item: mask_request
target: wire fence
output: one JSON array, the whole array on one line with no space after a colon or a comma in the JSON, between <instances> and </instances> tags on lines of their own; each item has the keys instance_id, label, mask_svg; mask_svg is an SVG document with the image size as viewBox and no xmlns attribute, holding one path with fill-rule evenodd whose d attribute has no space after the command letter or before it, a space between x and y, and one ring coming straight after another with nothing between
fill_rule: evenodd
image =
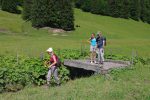
<instances>
[{"instance_id":1,"label":"wire fence","mask_svg":"<svg viewBox=\"0 0 150 100\"><path fill-rule=\"evenodd\" d=\"M25 48L20 49L22 48L17 48L13 50L10 51L9 48L5 48L5 50L4 50L5 52L0 52L0 55L6 55L4 54L9 55L9 54L15 56L16 56L17 62L18 60L19 55L25 55L29 57L39 57L40 59L44 59L47 54L46 54L45 50L32 48L28 48L24 49ZM128 56L130 58L130 62L133 63L134 58L139 56L137 51L134 49L133 49L129 52L121 50L123 49L115 48L108 48L106 47L105 51L105 55L109 55L111 59L114 55ZM79 50L82 56L87 56L87 52L90 56L90 45L83 41L81 41L79 49L76 50ZM62 50L65 50L60 48L59 48L55 48L53 49L57 51L57 54L60 58L61 60L62 56ZM89 56L88 56L89 58L91 57Z\"/></svg>"}]
</instances>

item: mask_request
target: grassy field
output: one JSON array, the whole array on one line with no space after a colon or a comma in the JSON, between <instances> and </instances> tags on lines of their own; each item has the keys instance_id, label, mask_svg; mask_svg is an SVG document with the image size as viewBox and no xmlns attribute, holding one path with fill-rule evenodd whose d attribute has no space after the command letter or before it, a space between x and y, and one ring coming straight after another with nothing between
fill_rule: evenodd
<instances>
[{"instance_id":1,"label":"grassy field","mask_svg":"<svg viewBox=\"0 0 150 100\"><path fill-rule=\"evenodd\" d=\"M86 42L92 32L96 33L98 31L102 31L103 35L107 37L107 43L106 52L110 52L110 51L116 54L130 55L132 50L136 50L139 56L150 56L149 49L150 51L150 25L142 22L138 22L128 19L115 18L104 16L94 15L90 13L86 13L81 11L82 10L75 9L75 24L81 26L75 29L77 30L70 32L62 33L58 35L54 35L50 31L50 34L47 30L39 29L39 30L31 28L31 24L29 22L25 22L21 19L21 15L17 15L8 13L1 11L0 12L0 54L9 53L14 53L16 54L17 52L21 53L38 55L49 47L60 48L60 49L67 48L73 48L80 49L82 41L84 41L86 45L86 48L89 49L89 45ZM66 36L63 35L68 35Z\"/></svg>"},{"instance_id":2,"label":"grassy field","mask_svg":"<svg viewBox=\"0 0 150 100\"><path fill-rule=\"evenodd\" d=\"M44 86L40 87L34 87L30 88L28 87L23 90L16 93L6 93L0 94L0 100L150 100L150 78L149 80L150 72L150 66L148 65L143 66L139 64L137 64L137 65L131 68L124 70L113 71L112 74L110 74L106 76L97 75L89 78L83 78L77 79L73 81L69 81L68 83L63 85L59 87L52 87L48 89L47 90Z\"/></svg>"},{"instance_id":3,"label":"grassy field","mask_svg":"<svg viewBox=\"0 0 150 100\"><path fill-rule=\"evenodd\" d=\"M21 15L17 15L4 12L0 10L0 54L10 53L11 54L16 54L17 52L20 54L38 55L42 52L44 52L47 48L51 46L55 48L61 48L59 49L67 48L80 49L82 41L86 42L92 32L102 31L105 37L107 37L107 41L106 52L110 53L110 51L115 54L130 55L132 50L136 50L139 56L150 57L150 25L142 22L138 22L128 19L115 18L104 16L95 15L88 13L82 12L81 10L75 9L75 23L80 26L75 31L64 33L58 35L54 35L50 31L50 34L47 30L39 29L39 30L32 28L30 22L26 23L21 19ZM0 94L0 100L61 100L150 100L150 78L149 80L150 72L150 65L145 65L137 64L137 65L127 69L122 70L118 70L111 72L111 74L104 76L100 75L92 76L88 78L82 78L74 80L70 80L67 84L63 84L62 86L58 87L51 87L50 89L46 89L44 86L38 87L26 87L25 89L15 93L4 93ZM89 44L85 43L87 49L89 48Z\"/></svg>"}]
</instances>

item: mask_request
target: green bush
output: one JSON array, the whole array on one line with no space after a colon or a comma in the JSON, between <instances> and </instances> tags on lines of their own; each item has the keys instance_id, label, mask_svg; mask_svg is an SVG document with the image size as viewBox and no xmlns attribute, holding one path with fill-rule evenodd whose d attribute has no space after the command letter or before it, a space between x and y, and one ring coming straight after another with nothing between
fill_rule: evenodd
<instances>
[{"instance_id":1,"label":"green bush","mask_svg":"<svg viewBox=\"0 0 150 100\"><path fill-rule=\"evenodd\" d=\"M49 60L49 55L46 54L46 56L42 58L38 57L34 57L22 56L18 55L18 57L12 56L6 56L8 55L2 56L1 54L0 59L0 92L5 91L17 91L21 89L25 86L32 84L37 85L42 85L46 83L46 77L45 77L47 74L48 68L44 67L44 62L45 60ZM63 59L78 59L83 57L80 51L81 50L70 50L64 49L62 50L54 50L56 51L55 53L60 57L62 62L65 60ZM59 75L61 83L64 83L69 80L69 74L70 74L66 67L62 65L62 66L58 68ZM54 81L54 79L51 80Z\"/></svg>"},{"instance_id":2,"label":"green bush","mask_svg":"<svg viewBox=\"0 0 150 100\"><path fill-rule=\"evenodd\" d=\"M4 56L0 56L0 59L3 59L0 64L0 91L6 90L7 91L16 91L21 89L25 86L30 84L41 85L45 84L46 80L45 76L46 76L48 69L49 68L45 68L43 64L43 61L38 58L34 58L24 57L19 56L18 60L19 58L18 64L16 58L14 57L9 56L5 57ZM69 73L65 67L60 67L59 70L61 81L63 83L69 80L68 73L69 75Z\"/></svg>"},{"instance_id":3,"label":"green bush","mask_svg":"<svg viewBox=\"0 0 150 100\"><path fill-rule=\"evenodd\" d=\"M44 62L45 60L49 60L49 56L50 55L46 54L41 57L34 57L22 56L18 55L18 57L14 56L6 55L2 56L1 54L0 59L0 92L7 91L17 91L24 88L25 86L33 84L36 85L42 85L46 83L46 77L45 77L47 74L48 68L44 67ZM88 56L89 58L89 52L86 50L82 51L73 49L62 49L64 50L57 49L59 50L54 50L56 54L56 56L57 54L63 63L64 59L81 59ZM64 66L62 64L62 66L58 68L59 75L61 83L64 83L68 81L69 79L70 73L68 69ZM130 58L125 56L119 55L112 55L106 54L105 57L106 59L121 60L130 60ZM150 59L148 58L135 57L133 60L134 60L134 64L135 64L139 62L145 65L150 64ZM54 81L53 77L52 79L52 83Z\"/></svg>"}]
</instances>

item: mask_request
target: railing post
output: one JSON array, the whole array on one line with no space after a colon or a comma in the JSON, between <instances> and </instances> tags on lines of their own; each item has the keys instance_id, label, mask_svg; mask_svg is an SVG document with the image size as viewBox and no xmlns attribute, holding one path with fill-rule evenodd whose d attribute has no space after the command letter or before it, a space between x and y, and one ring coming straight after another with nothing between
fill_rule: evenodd
<instances>
[{"instance_id":1,"label":"railing post","mask_svg":"<svg viewBox=\"0 0 150 100\"><path fill-rule=\"evenodd\" d=\"M41 61L45 60L44 59L44 53L42 52L41 51L40 56Z\"/></svg>"},{"instance_id":2,"label":"railing post","mask_svg":"<svg viewBox=\"0 0 150 100\"><path fill-rule=\"evenodd\" d=\"M17 67L19 63L19 59L18 50L16 55Z\"/></svg>"}]
</instances>

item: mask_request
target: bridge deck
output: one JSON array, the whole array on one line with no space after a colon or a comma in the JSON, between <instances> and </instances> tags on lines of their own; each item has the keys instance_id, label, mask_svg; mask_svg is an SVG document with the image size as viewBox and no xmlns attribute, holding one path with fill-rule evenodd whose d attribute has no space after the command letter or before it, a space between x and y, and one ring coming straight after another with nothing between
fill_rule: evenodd
<instances>
[{"instance_id":1,"label":"bridge deck","mask_svg":"<svg viewBox=\"0 0 150 100\"><path fill-rule=\"evenodd\" d=\"M106 60L103 65L99 64L92 64L91 65L90 60L65 60L64 63L64 65L70 67L81 68L86 70L90 70L98 73L102 73L103 71L107 72L111 69L116 68L121 68L126 67L130 65L130 62L126 61L118 61L110 60Z\"/></svg>"}]
</instances>

